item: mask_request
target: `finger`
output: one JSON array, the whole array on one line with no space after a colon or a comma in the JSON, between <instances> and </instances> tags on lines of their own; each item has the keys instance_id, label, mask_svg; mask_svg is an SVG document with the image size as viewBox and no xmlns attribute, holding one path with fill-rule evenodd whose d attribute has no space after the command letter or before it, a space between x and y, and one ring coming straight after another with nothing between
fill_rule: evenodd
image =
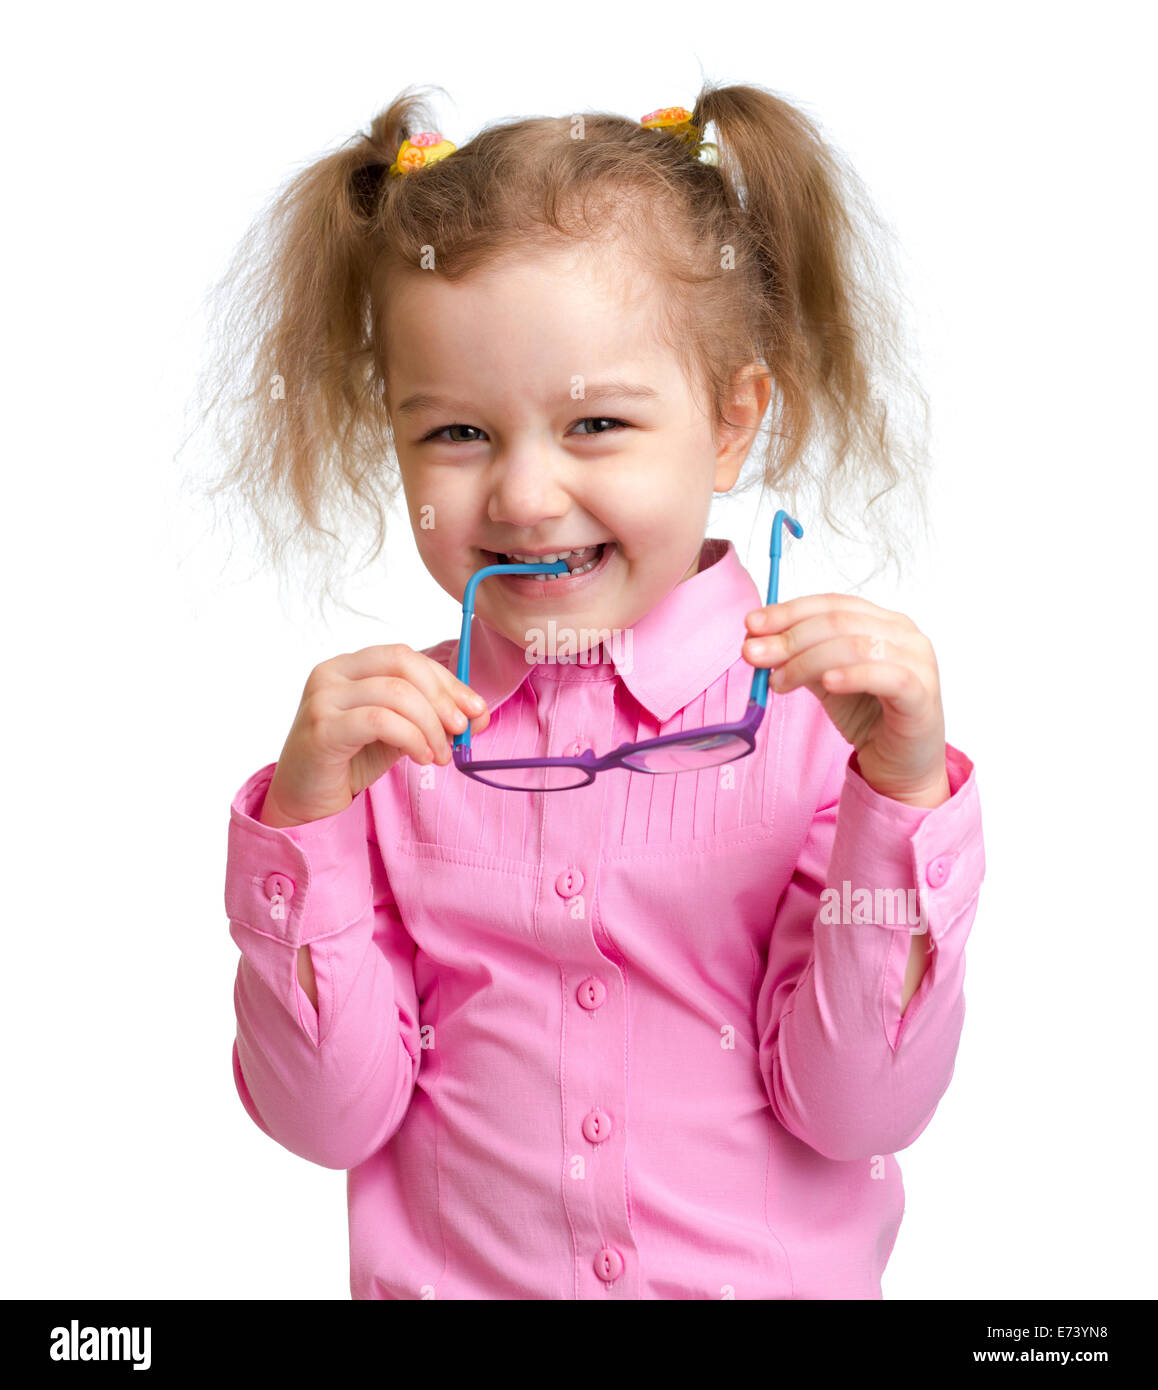
<instances>
[{"instance_id":1,"label":"finger","mask_svg":"<svg viewBox=\"0 0 1158 1390\"><path fill-rule=\"evenodd\" d=\"M432 744L425 729L395 709L382 705L364 705L344 712L345 730L351 742L363 747L374 742L381 742L410 756L417 763L446 762L436 744Z\"/></svg>"},{"instance_id":2,"label":"finger","mask_svg":"<svg viewBox=\"0 0 1158 1390\"><path fill-rule=\"evenodd\" d=\"M864 692L876 696L881 702L905 717L917 717L924 713L928 702L928 692L916 672L903 664L888 662L869 662L848 665L824 671L821 676L821 684L826 691L842 694Z\"/></svg>"},{"instance_id":3,"label":"finger","mask_svg":"<svg viewBox=\"0 0 1158 1390\"><path fill-rule=\"evenodd\" d=\"M742 647L743 654L753 665L777 668L781 671L808 672L806 679L816 679L825 667L860 660L904 659L919 665L919 653L911 649L906 632L874 621L870 630L865 630L866 619L863 615L837 612L806 620L784 633L746 640ZM798 664L807 656L811 657L807 665Z\"/></svg>"},{"instance_id":4,"label":"finger","mask_svg":"<svg viewBox=\"0 0 1158 1390\"><path fill-rule=\"evenodd\" d=\"M393 675L397 673L406 653L417 655L407 644L376 644L351 653L343 653L334 657L324 665L350 680L377 675Z\"/></svg>"},{"instance_id":5,"label":"finger","mask_svg":"<svg viewBox=\"0 0 1158 1390\"><path fill-rule=\"evenodd\" d=\"M786 661L775 670L769 686L778 693L786 693L802 685L818 687L822 674L827 670L864 662L873 662L886 658L887 645L881 638L869 639L859 635L825 640Z\"/></svg>"},{"instance_id":6,"label":"finger","mask_svg":"<svg viewBox=\"0 0 1158 1390\"><path fill-rule=\"evenodd\" d=\"M471 709L472 702L485 704L481 697L440 662L404 644L378 644L334 657L324 665L350 681L372 676L410 674L417 685L432 694L435 689L428 680L431 674L450 692L459 706L471 713L480 713L478 708Z\"/></svg>"},{"instance_id":7,"label":"finger","mask_svg":"<svg viewBox=\"0 0 1158 1390\"><path fill-rule=\"evenodd\" d=\"M333 667L350 680L380 676L403 676L424 693L432 706L437 709L444 728L456 734L464 731L469 716L472 729L485 728L490 719L485 701L438 661L403 644L373 646L335 659Z\"/></svg>"},{"instance_id":8,"label":"finger","mask_svg":"<svg viewBox=\"0 0 1158 1390\"><path fill-rule=\"evenodd\" d=\"M426 690L418 687L408 676L370 676L356 681L344 681L330 688L329 697L332 707L341 711L361 708L388 708L418 728L439 762L448 761L451 755L447 726L444 724L442 715L432 702ZM461 727L454 727L451 719L452 732L457 733L466 728L466 717L449 704L448 697L440 696L438 688L430 683L436 698L448 698L448 719L457 712Z\"/></svg>"},{"instance_id":9,"label":"finger","mask_svg":"<svg viewBox=\"0 0 1158 1390\"><path fill-rule=\"evenodd\" d=\"M882 608L856 595L838 594L805 595L750 611L745 618L750 631L762 633L778 632L802 620L833 609L872 615L882 619L899 619L905 616Z\"/></svg>"},{"instance_id":10,"label":"finger","mask_svg":"<svg viewBox=\"0 0 1158 1390\"><path fill-rule=\"evenodd\" d=\"M401 662L402 671L418 686L426 692L431 702L439 711L445 727L456 734L465 731L469 716L472 729L487 727L489 716L485 700L441 663L426 655L406 649Z\"/></svg>"},{"instance_id":11,"label":"finger","mask_svg":"<svg viewBox=\"0 0 1158 1390\"><path fill-rule=\"evenodd\" d=\"M327 751L344 758L352 757L363 749L380 742L399 753L407 754L417 762L428 763L435 760L426 731L399 711L385 705L371 703L340 709L332 706L324 711L317 733L319 745Z\"/></svg>"},{"instance_id":12,"label":"finger","mask_svg":"<svg viewBox=\"0 0 1158 1390\"><path fill-rule=\"evenodd\" d=\"M442 683L457 707L463 710L473 718L487 710L487 705L484 697L467 684L461 681L451 670L440 663L429 659L437 679Z\"/></svg>"}]
</instances>

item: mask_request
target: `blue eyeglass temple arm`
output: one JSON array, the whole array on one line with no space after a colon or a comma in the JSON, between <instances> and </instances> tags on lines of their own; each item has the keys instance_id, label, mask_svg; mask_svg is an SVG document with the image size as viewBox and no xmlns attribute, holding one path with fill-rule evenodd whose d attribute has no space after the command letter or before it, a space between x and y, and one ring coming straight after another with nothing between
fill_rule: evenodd
<instances>
[{"instance_id":1,"label":"blue eyeglass temple arm","mask_svg":"<svg viewBox=\"0 0 1158 1390\"><path fill-rule=\"evenodd\" d=\"M803 529L800 523L781 509L775 513L770 546L771 565L766 607L778 602L779 569L783 542L783 526L787 527L798 540L802 537ZM769 669L761 668L755 671L750 699L765 707L769 681Z\"/></svg>"},{"instance_id":2,"label":"blue eyeglass temple arm","mask_svg":"<svg viewBox=\"0 0 1158 1390\"><path fill-rule=\"evenodd\" d=\"M460 637L457 671L457 677L464 684L468 684L467 677L469 671L470 649L470 634L476 590L481 580L494 574L515 573L529 574L540 573L560 574L567 572L568 566L563 560L548 563L510 564L489 566L476 571L466 583L463 600L463 616ZM462 733L454 735L453 747L465 745L469 750L471 729L469 723Z\"/></svg>"},{"instance_id":3,"label":"blue eyeglass temple arm","mask_svg":"<svg viewBox=\"0 0 1158 1390\"><path fill-rule=\"evenodd\" d=\"M457 670L458 679L467 685L470 656L470 634L476 590L481 580L494 574L515 573L530 574L539 573L562 574L569 567L562 561L540 564L510 564L489 566L474 572L464 589L462 626L460 636ZM783 540L783 527L787 526L798 540L804 532L801 524L781 509L775 513L770 546L771 567L766 605L778 602L779 569ZM768 668L755 671L749 702L755 701L763 707L766 703L769 678ZM454 738L454 746L470 745L470 726Z\"/></svg>"}]
</instances>

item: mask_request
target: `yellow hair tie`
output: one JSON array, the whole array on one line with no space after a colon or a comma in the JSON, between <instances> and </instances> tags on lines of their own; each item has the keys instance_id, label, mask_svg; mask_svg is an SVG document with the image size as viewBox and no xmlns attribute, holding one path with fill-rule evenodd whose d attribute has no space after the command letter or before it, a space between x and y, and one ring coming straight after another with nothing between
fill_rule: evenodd
<instances>
[{"instance_id":1,"label":"yellow hair tie","mask_svg":"<svg viewBox=\"0 0 1158 1390\"><path fill-rule=\"evenodd\" d=\"M403 141L393 164L389 168L388 172L391 177L403 176L441 160L458 148L439 132L421 132Z\"/></svg>"},{"instance_id":2,"label":"yellow hair tie","mask_svg":"<svg viewBox=\"0 0 1158 1390\"><path fill-rule=\"evenodd\" d=\"M702 162L718 165L718 147L713 143L702 140L702 131L692 123L690 112L681 106L671 106L654 111L642 117L640 123L645 128L666 130L685 143Z\"/></svg>"}]
</instances>

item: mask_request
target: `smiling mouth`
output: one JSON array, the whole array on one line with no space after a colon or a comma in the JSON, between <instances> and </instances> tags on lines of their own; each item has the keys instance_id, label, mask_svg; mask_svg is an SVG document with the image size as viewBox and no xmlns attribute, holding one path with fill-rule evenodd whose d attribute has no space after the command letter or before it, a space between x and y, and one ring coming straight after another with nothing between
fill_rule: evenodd
<instances>
[{"instance_id":1,"label":"smiling mouth","mask_svg":"<svg viewBox=\"0 0 1158 1390\"><path fill-rule=\"evenodd\" d=\"M614 543L607 542L568 551L561 551L541 556L531 556L515 552L511 553L484 552L495 556L496 562L501 564L522 563L551 563L560 560L566 563L569 575L579 575L594 569L601 561L607 548ZM526 578L549 582L557 581L561 575L541 573L537 575L528 575Z\"/></svg>"}]
</instances>

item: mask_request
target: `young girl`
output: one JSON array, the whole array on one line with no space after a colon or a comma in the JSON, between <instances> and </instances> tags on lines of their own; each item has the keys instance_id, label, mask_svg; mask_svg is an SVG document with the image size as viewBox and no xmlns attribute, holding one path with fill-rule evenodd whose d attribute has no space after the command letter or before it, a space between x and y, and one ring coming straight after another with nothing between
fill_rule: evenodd
<instances>
[{"instance_id":1,"label":"young girl","mask_svg":"<svg viewBox=\"0 0 1158 1390\"><path fill-rule=\"evenodd\" d=\"M964 951L985 867L973 764L946 741L934 649L910 619L858 597L825 592L767 605L730 543L704 537L712 494L732 489L771 405L764 480L795 487L816 444L831 486L887 492L909 464L895 424L903 382L881 259L857 230L858 185L802 112L758 87L731 85L636 121L605 114L499 123L456 150L411 91L386 108L367 135L304 170L275 206L235 324L252 326L253 375L231 474L264 519L285 496L313 532L331 534L323 506L340 493L380 513L394 463L424 565L456 600L482 567L539 562L539 572L491 574L476 589L468 678L458 679L459 644L367 646L315 666L279 758L243 784L231 807L225 903L237 947L235 1084L253 1122L298 1156L348 1173L352 1296L388 1299L877 1299L905 1201L896 1154L922 1134L949 1082L962 1027ZM743 718L755 671L775 673L750 754L665 775L620 765L568 789L502 788L463 775L449 744L470 725L474 759L570 757ZM571 645L542 656L544 632Z\"/></svg>"}]
</instances>

